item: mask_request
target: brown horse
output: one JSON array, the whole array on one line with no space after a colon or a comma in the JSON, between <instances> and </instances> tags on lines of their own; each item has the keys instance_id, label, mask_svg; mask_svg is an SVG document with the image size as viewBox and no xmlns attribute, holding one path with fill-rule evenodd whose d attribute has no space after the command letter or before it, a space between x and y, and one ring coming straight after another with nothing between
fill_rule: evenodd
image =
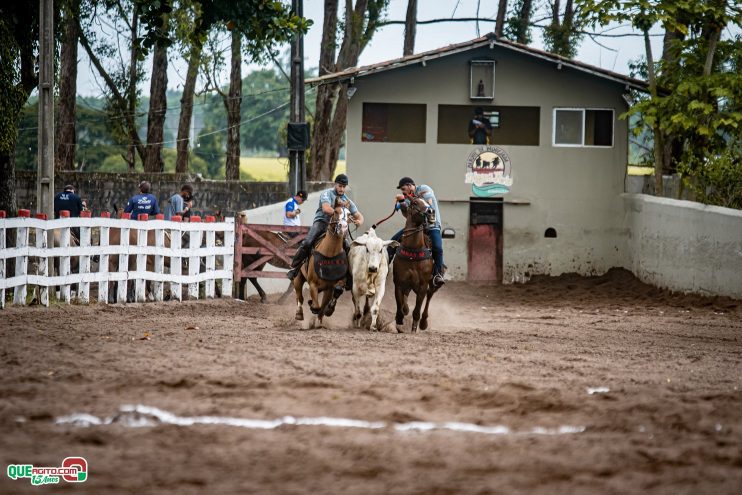
<instances>
[{"instance_id":1,"label":"brown horse","mask_svg":"<svg viewBox=\"0 0 742 495\"><path fill-rule=\"evenodd\" d=\"M411 331L416 333L419 322L420 329L425 330L428 325L428 311L430 300L436 289L431 282L431 278L433 270L433 261L430 249L426 246L424 230L428 205L422 198L412 198L409 207L402 206L402 212L406 218L406 223L399 248L393 262L393 276L395 287L396 311L396 323L400 332L404 317L409 311L407 300L410 291L414 291L416 295L416 300L413 316ZM425 307L421 317L421 308L425 299Z\"/></svg>"},{"instance_id":2,"label":"brown horse","mask_svg":"<svg viewBox=\"0 0 742 495\"><path fill-rule=\"evenodd\" d=\"M317 316L320 327L323 317L333 315L336 301L344 290L346 273L349 268L343 246L344 238L348 231L346 203L336 197L333 214L328 225L326 233L315 246L307 262L302 266L300 271L293 280L297 301L296 320L303 320L303 288L305 281L309 283L310 295L309 305L312 314ZM320 304L319 294L324 294ZM344 265L345 271L341 270Z\"/></svg>"}]
</instances>

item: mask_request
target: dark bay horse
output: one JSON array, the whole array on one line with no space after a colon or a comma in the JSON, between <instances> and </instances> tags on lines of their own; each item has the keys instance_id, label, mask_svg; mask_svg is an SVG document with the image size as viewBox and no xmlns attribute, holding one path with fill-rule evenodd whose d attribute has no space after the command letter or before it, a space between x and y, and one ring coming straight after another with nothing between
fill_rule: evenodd
<instances>
[{"instance_id":1,"label":"dark bay horse","mask_svg":"<svg viewBox=\"0 0 742 495\"><path fill-rule=\"evenodd\" d=\"M425 330L428 325L428 312L430 300L436 290L431 282L433 267L433 261L431 252L425 241L424 230L428 205L422 198L411 198L409 207L402 206L402 212L406 218L406 222L400 245L393 262L393 278L395 286L396 314L395 319L399 330L409 309L407 299L410 292L414 291L416 295L416 301L414 310L411 331L416 333L419 322L420 329ZM421 316L421 308L425 299L425 307Z\"/></svg>"},{"instance_id":2,"label":"dark bay horse","mask_svg":"<svg viewBox=\"0 0 742 495\"><path fill-rule=\"evenodd\" d=\"M307 262L302 266L300 271L293 280L297 301L296 320L303 320L303 286L306 281L309 285L311 298L309 304L312 314L317 317L320 327L324 316L331 316L334 311L336 300L344 291L346 273L349 268L343 245L344 238L348 231L346 203L336 197L334 211L325 234L315 246ZM322 301L319 301L319 294L323 294Z\"/></svg>"}]
</instances>

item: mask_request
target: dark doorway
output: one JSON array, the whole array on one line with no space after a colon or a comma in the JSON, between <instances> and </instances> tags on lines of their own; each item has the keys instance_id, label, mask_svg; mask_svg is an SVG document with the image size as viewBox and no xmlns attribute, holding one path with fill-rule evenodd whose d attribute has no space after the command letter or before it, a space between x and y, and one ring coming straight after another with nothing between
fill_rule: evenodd
<instances>
[{"instance_id":1,"label":"dark doorway","mask_svg":"<svg viewBox=\"0 0 742 495\"><path fill-rule=\"evenodd\" d=\"M503 205L502 198L470 198L470 219L468 249L468 281L486 281L502 283L503 245Z\"/></svg>"}]
</instances>

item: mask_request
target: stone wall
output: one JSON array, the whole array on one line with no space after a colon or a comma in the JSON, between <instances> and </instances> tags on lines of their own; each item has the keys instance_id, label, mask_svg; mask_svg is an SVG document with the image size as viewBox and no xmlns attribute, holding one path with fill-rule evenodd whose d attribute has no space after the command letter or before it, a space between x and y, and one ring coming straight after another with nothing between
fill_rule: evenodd
<instances>
[{"instance_id":1,"label":"stone wall","mask_svg":"<svg viewBox=\"0 0 742 495\"><path fill-rule=\"evenodd\" d=\"M162 208L168 198L180 191L181 184L188 183L194 187L194 198L193 213L204 215L220 210L226 215L233 215L236 211L254 208L284 201L289 197L287 182L245 182L206 180L194 175L169 173L155 174L128 174L72 172L58 172L55 177L55 189L60 192L65 184L72 184L77 188L77 192L83 199L87 199L89 207L96 216L102 211L113 211L115 206L124 207L130 197L138 193L138 184L143 180L149 180L152 185L152 192L157 198ZM36 211L36 172L16 171L16 196L18 208L30 209L32 213ZM311 192L330 187L330 183L316 182L309 182L306 187Z\"/></svg>"}]
</instances>

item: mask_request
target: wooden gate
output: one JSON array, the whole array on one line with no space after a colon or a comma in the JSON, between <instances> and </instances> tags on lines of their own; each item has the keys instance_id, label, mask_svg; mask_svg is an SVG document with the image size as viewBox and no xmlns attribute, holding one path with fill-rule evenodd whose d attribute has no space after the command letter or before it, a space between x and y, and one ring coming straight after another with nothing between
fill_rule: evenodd
<instances>
[{"instance_id":1,"label":"wooden gate","mask_svg":"<svg viewBox=\"0 0 742 495\"><path fill-rule=\"evenodd\" d=\"M503 245L502 232L503 203L500 198L487 199L483 198L470 198L470 219L468 249L468 281L492 281L498 283L502 282Z\"/></svg>"},{"instance_id":2,"label":"wooden gate","mask_svg":"<svg viewBox=\"0 0 742 495\"><path fill-rule=\"evenodd\" d=\"M263 270L264 264L269 263L280 268L286 268L290 266L292 258L297 251L297 247L306 236L310 227L261 224L239 224L235 226L234 265L234 280L239 282L247 278L285 278L285 272Z\"/></svg>"}]
</instances>

